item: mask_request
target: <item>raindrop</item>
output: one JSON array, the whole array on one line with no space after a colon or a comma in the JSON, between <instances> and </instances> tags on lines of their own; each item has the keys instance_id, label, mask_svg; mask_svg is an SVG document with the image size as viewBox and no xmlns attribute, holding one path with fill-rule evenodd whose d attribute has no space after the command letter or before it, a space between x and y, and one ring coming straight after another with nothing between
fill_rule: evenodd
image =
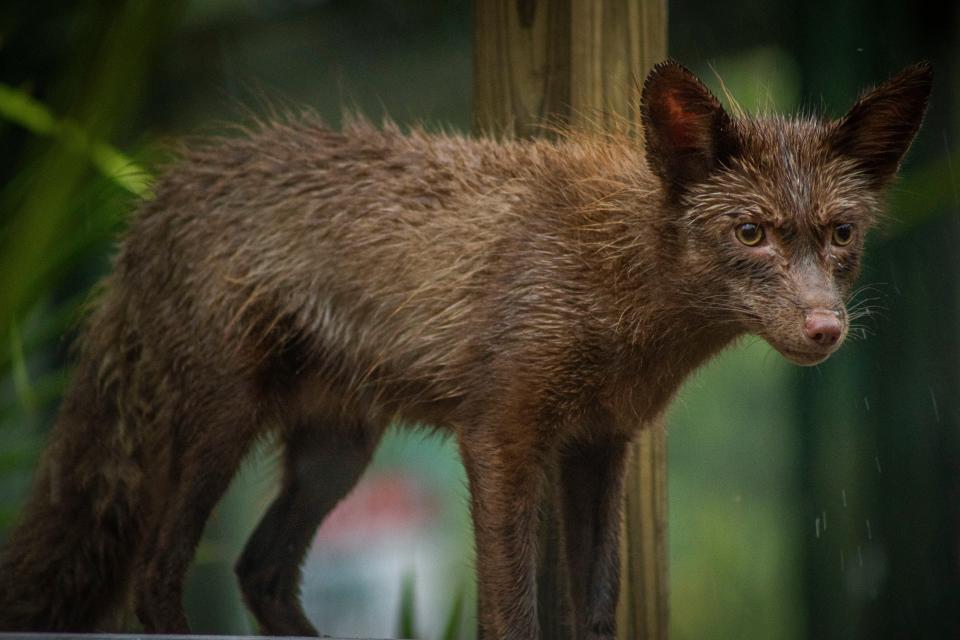
<instances>
[{"instance_id":1,"label":"raindrop","mask_svg":"<svg viewBox=\"0 0 960 640\"><path fill-rule=\"evenodd\" d=\"M863 399L865 407L867 411L870 411L870 405L869 400L865 395Z\"/></svg>"},{"instance_id":2,"label":"raindrop","mask_svg":"<svg viewBox=\"0 0 960 640\"><path fill-rule=\"evenodd\" d=\"M867 532L868 540L872 540L872 531L871 524L869 519L865 519L866 524L866 528Z\"/></svg>"},{"instance_id":3,"label":"raindrop","mask_svg":"<svg viewBox=\"0 0 960 640\"><path fill-rule=\"evenodd\" d=\"M827 529L827 516L825 511L822 512L823 529L824 533Z\"/></svg>"},{"instance_id":4,"label":"raindrop","mask_svg":"<svg viewBox=\"0 0 960 640\"><path fill-rule=\"evenodd\" d=\"M845 489L841 491L842 503L845 509L847 506L847 498Z\"/></svg>"},{"instance_id":5,"label":"raindrop","mask_svg":"<svg viewBox=\"0 0 960 640\"><path fill-rule=\"evenodd\" d=\"M934 413L937 422L940 422L940 416L937 401L932 387L929 387L930 395Z\"/></svg>"},{"instance_id":6,"label":"raindrop","mask_svg":"<svg viewBox=\"0 0 960 640\"><path fill-rule=\"evenodd\" d=\"M816 517L818 518L815 518L815 534L817 539L821 538L820 537L821 530L820 525L820 517Z\"/></svg>"},{"instance_id":7,"label":"raindrop","mask_svg":"<svg viewBox=\"0 0 960 640\"><path fill-rule=\"evenodd\" d=\"M895 269L890 269L891 282L895 291L897 295L901 295L902 297L902 292L898 284L897 273Z\"/></svg>"},{"instance_id":8,"label":"raindrop","mask_svg":"<svg viewBox=\"0 0 960 640\"><path fill-rule=\"evenodd\" d=\"M860 545L857 546L857 551L859 566L863 568L863 560L862 551Z\"/></svg>"},{"instance_id":9,"label":"raindrop","mask_svg":"<svg viewBox=\"0 0 960 640\"><path fill-rule=\"evenodd\" d=\"M875 462L877 470L879 474L882 474L882 469L881 464L879 458L879 456L875 456Z\"/></svg>"}]
</instances>

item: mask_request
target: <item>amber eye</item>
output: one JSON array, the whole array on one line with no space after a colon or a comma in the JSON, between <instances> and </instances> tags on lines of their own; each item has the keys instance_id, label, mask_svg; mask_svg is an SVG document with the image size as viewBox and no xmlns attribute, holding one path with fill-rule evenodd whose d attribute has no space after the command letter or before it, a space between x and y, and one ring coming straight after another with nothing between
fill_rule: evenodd
<instances>
[{"instance_id":1,"label":"amber eye","mask_svg":"<svg viewBox=\"0 0 960 640\"><path fill-rule=\"evenodd\" d=\"M853 237L853 225L846 223L836 224L834 228L832 238L833 243L838 246L844 246L849 244Z\"/></svg>"},{"instance_id":2,"label":"amber eye","mask_svg":"<svg viewBox=\"0 0 960 640\"><path fill-rule=\"evenodd\" d=\"M762 226L752 223L744 223L737 226L735 230L735 234L738 240L744 245L753 247L759 245L764 238L764 234Z\"/></svg>"}]
</instances>

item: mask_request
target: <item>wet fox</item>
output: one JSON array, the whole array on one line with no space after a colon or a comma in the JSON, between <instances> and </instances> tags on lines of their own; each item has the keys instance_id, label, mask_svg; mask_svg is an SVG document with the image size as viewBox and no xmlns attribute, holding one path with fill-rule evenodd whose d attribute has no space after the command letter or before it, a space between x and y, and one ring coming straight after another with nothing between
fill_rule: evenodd
<instances>
[{"instance_id":1,"label":"wet fox","mask_svg":"<svg viewBox=\"0 0 960 640\"><path fill-rule=\"evenodd\" d=\"M792 362L813 366L842 344L850 321L843 302L858 272L864 237L923 117L933 77L929 64L913 65L865 95L839 120L732 114L684 67L670 61L655 66L644 82L640 111L643 135L570 133L551 140L515 141L432 134L352 121L336 132L309 116L262 123L241 136L193 145L167 170L134 217L79 340L75 372L22 514L0 558L0 630L92 630L129 601L148 632L189 632L181 601L184 577L209 514L255 441L272 434L283 448L283 485L235 566L245 600L266 634L315 635L299 603L300 564L318 525L361 475L388 424L433 425L455 436L468 475L476 543L480 626L485 638L537 638L535 575L538 516L548 483L558 489L574 627L578 638L613 638L619 585L618 554L625 457L632 435L657 419L689 373L743 334L757 334Z\"/></svg>"}]
</instances>

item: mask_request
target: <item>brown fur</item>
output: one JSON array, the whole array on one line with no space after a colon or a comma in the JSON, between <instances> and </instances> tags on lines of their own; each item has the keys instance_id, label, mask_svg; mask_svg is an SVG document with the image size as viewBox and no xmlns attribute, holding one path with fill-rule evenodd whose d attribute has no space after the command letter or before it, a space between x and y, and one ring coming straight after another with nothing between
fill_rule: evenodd
<instances>
[{"instance_id":1,"label":"brown fur","mask_svg":"<svg viewBox=\"0 0 960 640\"><path fill-rule=\"evenodd\" d=\"M96 628L130 589L146 631L187 632L181 601L183 580L207 517L256 439L276 432L286 451L283 488L249 542L237 568L246 601L267 634L314 634L298 602L299 564L317 525L357 480L390 423L431 425L456 436L469 478L477 547L481 626L486 638L532 638L538 635L535 592L536 526L545 481L560 483L575 627L580 638L612 638L619 581L618 541L625 452L633 432L658 418L687 374L745 332L760 334L789 358L807 364L822 360L839 345L821 346L803 334L810 309L837 314L846 332L843 302L857 271L864 234L876 212L880 188L890 180L920 123L930 85L930 67L914 66L865 97L841 122L731 117L689 72L672 62L654 69L643 88L645 143L626 136L570 134L554 141L511 142L375 128L356 120L337 133L310 117L268 122L240 137L193 147L162 177L132 223L80 342L79 364L19 526L11 535L0 565L0 629L82 631ZM737 242L735 227L746 222L763 225L767 241L755 248ZM840 248L829 241L835 223L855 224L853 242Z\"/></svg>"}]
</instances>

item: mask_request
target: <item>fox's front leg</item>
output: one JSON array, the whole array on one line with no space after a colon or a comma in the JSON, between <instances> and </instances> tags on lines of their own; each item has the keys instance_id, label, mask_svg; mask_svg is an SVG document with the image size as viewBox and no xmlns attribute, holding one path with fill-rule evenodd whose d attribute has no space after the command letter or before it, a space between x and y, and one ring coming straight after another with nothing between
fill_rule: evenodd
<instances>
[{"instance_id":1,"label":"fox's front leg","mask_svg":"<svg viewBox=\"0 0 960 640\"><path fill-rule=\"evenodd\" d=\"M539 638L536 584L536 544L544 477L543 442L538 442L529 424L520 424L511 419L496 425L485 423L474 433L462 434L460 439L461 453L469 480L476 547L480 633L483 640L535 640Z\"/></svg>"},{"instance_id":2,"label":"fox's front leg","mask_svg":"<svg viewBox=\"0 0 960 640\"><path fill-rule=\"evenodd\" d=\"M577 640L612 640L615 634L616 610L620 584L620 536L628 439L615 435L567 445L560 453L559 471L561 490L561 511L563 515L565 548L574 610L574 622Z\"/></svg>"}]
</instances>

